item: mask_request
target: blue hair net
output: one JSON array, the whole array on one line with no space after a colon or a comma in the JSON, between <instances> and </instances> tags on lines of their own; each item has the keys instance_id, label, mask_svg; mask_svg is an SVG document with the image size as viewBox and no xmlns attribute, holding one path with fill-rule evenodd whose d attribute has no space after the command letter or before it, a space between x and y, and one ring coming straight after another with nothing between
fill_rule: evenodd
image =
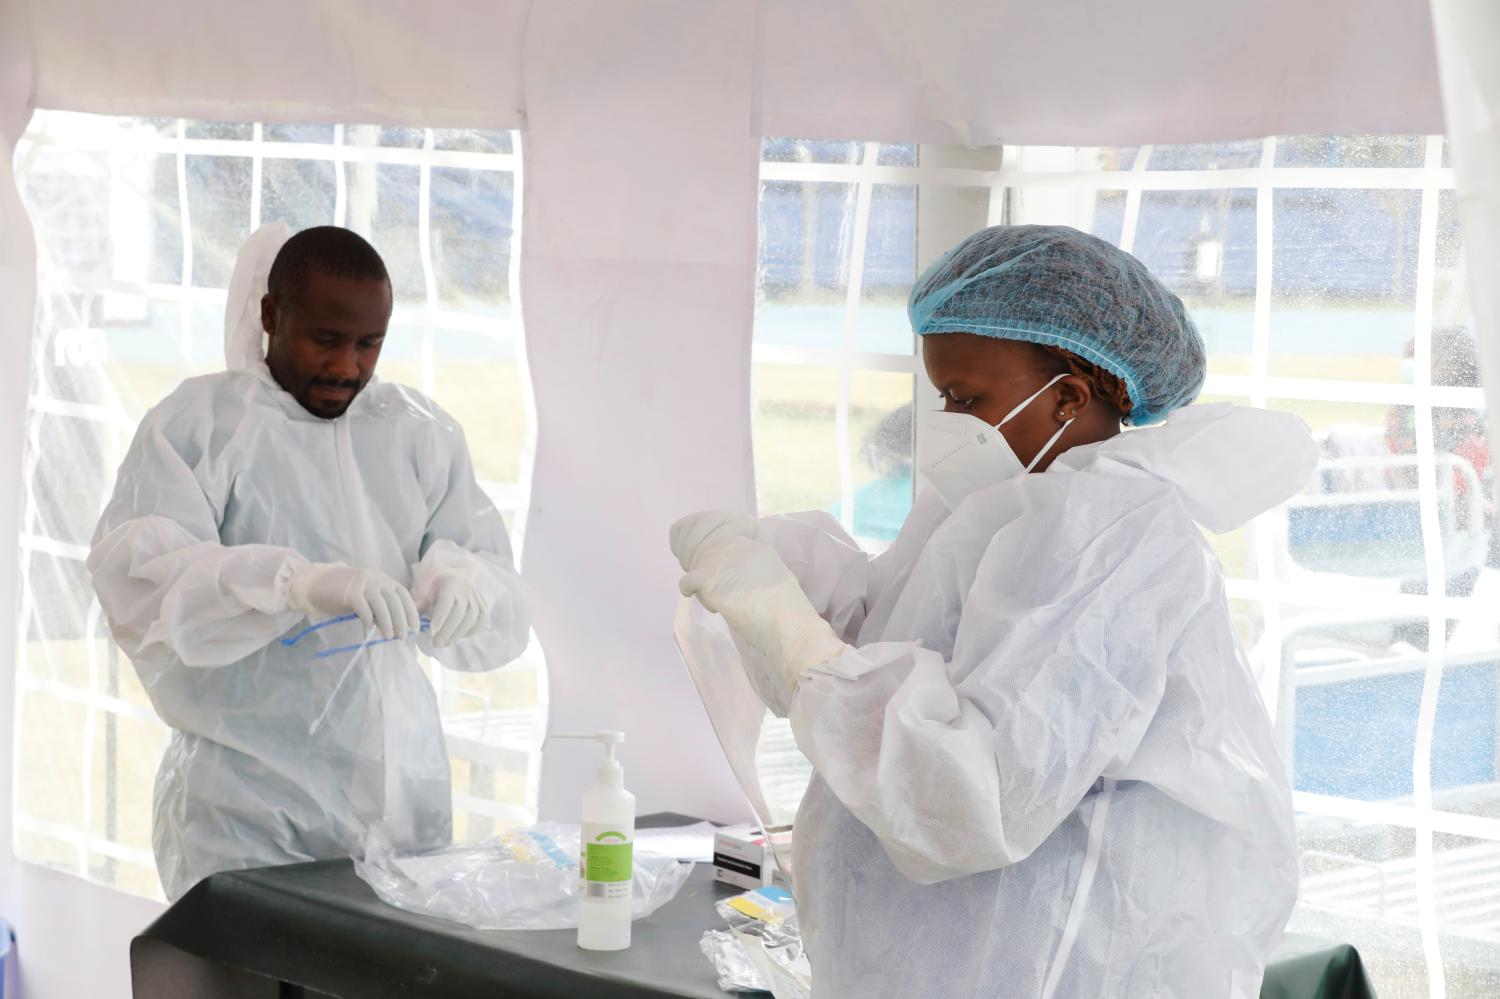
<instances>
[{"instance_id":1,"label":"blue hair net","mask_svg":"<svg viewBox=\"0 0 1500 999\"><path fill-rule=\"evenodd\" d=\"M1154 422L1195 399L1204 382L1206 366L1205 344L1180 300L1137 259L1101 239L1065 226L999 226L987 228L969 236L935 263L917 281L908 300L908 314L915 334L964 332L1059 347L1121 378L1133 404L1127 421L1136 426Z\"/></svg>"}]
</instances>

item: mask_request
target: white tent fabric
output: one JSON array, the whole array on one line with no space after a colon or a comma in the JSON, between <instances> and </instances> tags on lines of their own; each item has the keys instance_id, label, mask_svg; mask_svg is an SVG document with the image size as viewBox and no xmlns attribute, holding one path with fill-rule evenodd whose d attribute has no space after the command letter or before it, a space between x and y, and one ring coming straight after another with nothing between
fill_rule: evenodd
<instances>
[{"instance_id":1,"label":"white tent fabric","mask_svg":"<svg viewBox=\"0 0 1500 999\"><path fill-rule=\"evenodd\" d=\"M749 379L756 245L757 142L748 130L750 65L739 49L751 28L748 12L682 0L651 8L675 25L673 34L618 0L540 4L531 15L532 54L527 65L528 126L523 143L525 181L521 284L527 353L536 395L539 435L523 571L534 595L535 627L548 657L553 729L579 731L616 727L627 732L626 777L643 813L662 808L715 817L748 813L671 638L677 577L664 540L675 511L715 507L754 509ZM595 762L590 754L557 749L543 772L542 815L573 815Z\"/></svg>"},{"instance_id":2,"label":"white tent fabric","mask_svg":"<svg viewBox=\"0 0 1500 999\"><path fill-rule=\"evenodd\" d=\"M643 812L667 808L730 819L746 810L671 640L677 570L665 547L666 527L682 511L712 507L753 509L749 379L756 258L757 143L762 133L891 140L1102 144L1257 137L1271 133L1429 132L1442 129L1428 8L1421 0L1238 3L1171 0L1129 8L1087 0L978 0L725 4L604 0L461 0L435 5L408 0L269 0L252 6L167 0L122 5L101 0L0 0L0 406L0 525L19 523L21 457L35 277L35 247L10 174L10 150L33 107L218 119L523 128L522 301L539 428L524 565L551 674L554 728L623 728L629 781ZM12 859L10 725L0 727L0 912L20 925L29 996L126 995L126 942L156 907ZM550 751L541 801L544 816L570 815L593 770L587 752ZM1471 125L1458 146L1462 176L1494 175L1494 121ZM0 545L0 607L16 607L16 546ZM0 719L13 717L13 663L0 662ZM1483 233L1473 209L1495 212L1494 189L1473 189L1466 229ZM1493 288L1474 282L1488 339L1497 318ZM18 648L15 613L0 613L0 650ZM1500 245L1470 241L1475 264L1500 259ZM1435 0L1439 5L1478 17L1485 0ZM1448 86L1470 91L1491 78L1473 69ZM1494 32L1459 39L1472 59ZM1488 385L1500 386L1491 352Z\"/></svg>"},{"instance_id":3,"label":"white tent fabric","mask_svg":"<svg viewBox=\"0 0 1500 999\"><path fill-rule=\"evenodd\" d=\"M166 0L124 4L104 0L6 0L27 9L35 53L34 105L40 107L101 113L234 120L415 124L431 127L516 128L522 120L521 52L530 2L519 0L426 4L412 0L264 0L256 5Z\"/></svg>"},{"instance_id":4,"label":"white tent fabric","mask_svg":"<svg viewBox=\"0 0 1500 999\"><path fill-rule=\"evenodd\" d=\"M1486 389L1489 440L1500 440L1500 282L1494 279L1500 272L1500 5L1490 0L1433 0L1432 8L1441 63L1442 87L1447 107L1447 130L1453 151L1469 272L1478 278L1470 282L1469 294L1478 334L1481 380Z\"/></svg>"},{"instance_id":5,"label":"white tent fabric","mask_svg":"<svg viewBox=\"0 0 1500 999\"><path fill-rule=\"evenodd\" d=\"M71 876L21 864L14 858L11 804L13 771L14 663L8 652L0 664L0 915L21 926L28 957L24 981L31 994L41 996L124 995L125 949L129 936L153 918L159 908L150 902L104 889ZM0 468L0 525L13 534L20 521L20 435L26 406L36 273L33 234L11 174L11 155L16 139L28 121L32 60L21 10L0 2L0 428ZM8 538L0 553L0 648L13 651L19 645L15 631L19 573L14 557L17 548Z\"/></svg>"},{"instance_id":6,"label":"white tent fabric","mask_svg":"<svg viewBox=\"0 0 1500 999\"><path fill-rule=\"evenodd\" d=\"M1336 0L1316 5L1287 0L1242 4L1166 0L1121 12L1089 0L950 0L938 4L910 0L763 0L737 42L734 62L753 57L760 134L909 141L1086 144L1171 142L1317 132L1418 133L1438 130L1441 114L1428 11L1419 0ZM530 60L558 58L577 71L576 48L602 36L583 3L542 6L564 24L530 30L531 4L523 0L426 5L406 0L274 0L252 6L155 0L148 7L97 0L11 0L27 3L37 57L36 105L98 112L220 117L232 106L240 119L385 121L433 126L515 127L526 113L526 79L537 79ZM665 69L674 50L700 44L664 6L625 5L630 26L662 43ZM739 8L727 20L752 16Z\"/></svg>"},{"instance_id":7,"label":"white tent fabric","mask_svg":"<svg viewBox=\"0 0 1500 999\"><path fill-rule=\"evenodd\" d=\"M1091 145L1192 142L1273 135L1330 133L1415 134L1440 132L1440 110L1430 20L1425 4L1408 0L1266 0L1246 4L1181 0L1119 5L1087 0L947 0L935 4L926 0L766 0L761 34L759 127L762 134L911 142Z\"/></svg>"}]
</instances>

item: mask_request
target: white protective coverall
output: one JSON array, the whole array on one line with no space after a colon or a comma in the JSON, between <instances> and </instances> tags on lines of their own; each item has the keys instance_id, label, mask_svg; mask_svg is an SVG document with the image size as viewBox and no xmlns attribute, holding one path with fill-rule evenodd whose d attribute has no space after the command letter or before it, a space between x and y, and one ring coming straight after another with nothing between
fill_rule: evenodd
<instances>
[{"instance_id":1,"label":"white protective coverall","mask_svg":"<svg viewBox=\"0 0 1500 999\"><path fill-rule=\"evenodd\" d=\"M1266 960L1297 898L1298 865L1288 781L1257 686L1231 627L1221 568L1197 526L1226 532L1296 493L1314 468L1318 454L1303 423L1291 415L1225 405L1201 405L1179 410L1164 424L1064 452L1045 474L1024 475L971 494L950 511L931 490L921 493L892 548L872 560L823 512L762 518L755 537L775 547L818 611L849 646L840 656L804 672L792 694L752 648L736 642L751 685L777 714L788 714L799 747L816 768L794 827L795 889L817 995L826 999L872 995L1094 999L1256 999ZM721 731L726 747L755 741Z\"/></svg>"},{"instance_id":2,"label":"white protective coverall","mask_svg":"<svg viewBox=\"0 0 1500 999\"><path fill-rule=\"evenodd\" d=\"M403 849L430 848L451 840L450 772L436 698L416 659L417 647L453 670L482 671L502 667L526 649L529 613L502 519L477 483L461 427L435 404L411 389L372 379L337 420L318 419L276 384L262 360L258 313L267 268L285 236L260 230L242 252L231 289L225 340L232 371L187 380L143 418L97 529L87 567L115 638L132 661L157 713L174 731L156 777L153 847L166 894L174 899L215 871L351 855L371 824L384 823ZM429 634L324 659L313 658L318 650L356 644L367 638L357 621L321 629L288 648L280 641L309 623L285 603L288 579L311 562L379 569L408 588L422 605L437 572L467 572L490 605L489 629L444 648L433 648Z\"/></svg>"}]
</instances>

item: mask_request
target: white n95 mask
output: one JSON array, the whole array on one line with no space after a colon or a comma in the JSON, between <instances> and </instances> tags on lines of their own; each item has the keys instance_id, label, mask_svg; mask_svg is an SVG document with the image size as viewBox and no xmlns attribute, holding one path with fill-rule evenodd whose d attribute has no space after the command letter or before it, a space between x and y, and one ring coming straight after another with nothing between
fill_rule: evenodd
<instances>
[{"instance_id":1,"label":"white n95 mask","mask_svg":"<svg viewBox=\"0 0 1500 999\"><path fill-rule=\"evenodd\" d=\"M993 427L972 414L925 410L919 417L919 465L927 481L951 509L972 493L1030 472L1052 449L1074 420L1070 418L1027 464L1022 462L999 429L1017 416L1048 389L1067 375L1059 374L1018 405Z\"/></svg>"}]
</instances>

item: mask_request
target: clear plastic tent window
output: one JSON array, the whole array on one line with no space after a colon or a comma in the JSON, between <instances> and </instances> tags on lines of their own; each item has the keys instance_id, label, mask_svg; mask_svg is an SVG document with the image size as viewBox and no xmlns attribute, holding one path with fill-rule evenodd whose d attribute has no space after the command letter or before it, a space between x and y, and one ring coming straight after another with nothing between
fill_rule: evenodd
<instances>
[{"instance_id":1,"label":"clear plastic tent window","mask_svg":"<svg viewBox=\"0 0 1500 999\"><path fill-rule=\"evenodd\" d=\"M913 499L914 408L939 408L904 316L905 297L916 275L963 235L995 223L1074 225L1136 254L1184 300L1209 345L1205 401L1226 400L1297 412L1314 428L1324 455L1313 483L1283 508L1212 543L1226 570L1232 614L1271 708L1295 787L1304 886L1292 929L1348 940L1360 948L1383 995L1443 995L1433 968L1442 970L1447 995L1493 995L1500 987L1500 597L1500 551L1492 504L1494 489L1453 172L1440 136L1296 136L1187 146L958 148L772 138L762 148L753 426L761 513L824 509L875 552L892 540ZM756 810L780 822L794 812L809 772L781 721L767 715L757 744L738 748L754 765Z\"/></svg>"},{"instance_id":2,"label":"clear plastic tent window","mask_svg":"<svg viewBox=\"0 0 1500 999\"><path fill-rule=\"evenodd\" d=\"M240 244L261 222L284 221L294 229L334 222L352 227L377 243L392 274L397 305L379 375L423 390L466 426L486 429L468 438L477 474L520 547L528 432L517 296L520 146L515 133L340 124L260 125L37 111L16 149L16 177L38 241L38 290L24 475L17 721L16 854L143 896L160 895L151 849L152 784L166 734L132 668L109 637L83 565L93 527L139 418L185 377L223 369L224 291ZM535 819L547 694L545 667L535 641L521 660L496 673L459 675L433 669L453 770L456 837L478 839ZM327 660L335 670L359 657L353 649Z\"/></svg>"}]
</instances>

